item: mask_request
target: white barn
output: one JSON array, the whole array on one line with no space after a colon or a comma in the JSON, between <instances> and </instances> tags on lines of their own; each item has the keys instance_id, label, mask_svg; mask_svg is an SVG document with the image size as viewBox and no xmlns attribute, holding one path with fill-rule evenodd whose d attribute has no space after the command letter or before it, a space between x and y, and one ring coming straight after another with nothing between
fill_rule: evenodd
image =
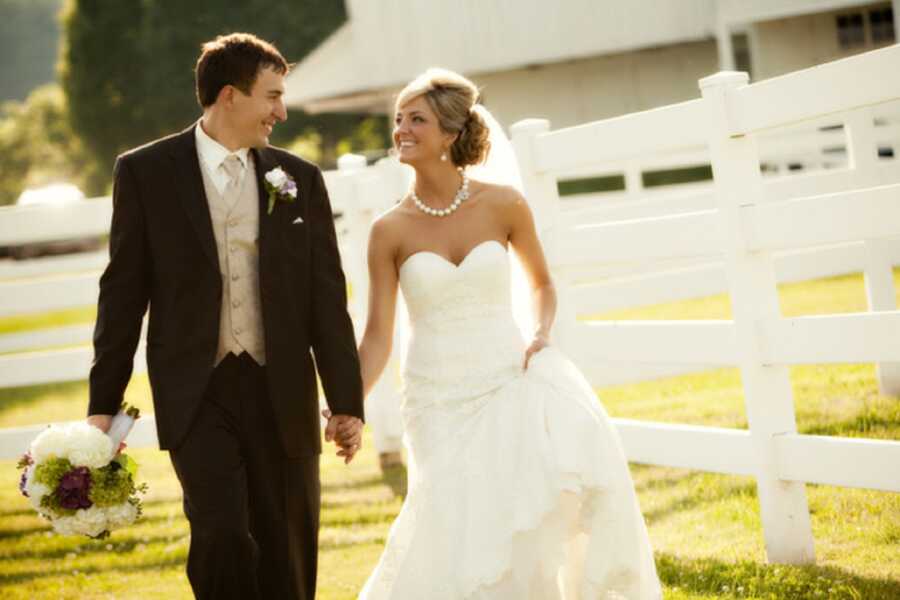
<instances>
[{"instance_id":1,"label":"white barn","mask_svg":"<svg viewBox=\"0 0 900 600\"><path fill-rule=\"evenodd\" d=\"M896 38L893 16L900 11L900 1L840 0L565 0L554 3L536 0L345 0L349 20L295 68L287 80L287 104L312 112L339 111L391 113L393 96L406 82L429 66L442 66L464 73L482 87L484 101L505 126L530 116L550 119L554 129L695 98L697 79L719 70L747 70L756 81L894 43Z\"/></svg>"}]
</instances>

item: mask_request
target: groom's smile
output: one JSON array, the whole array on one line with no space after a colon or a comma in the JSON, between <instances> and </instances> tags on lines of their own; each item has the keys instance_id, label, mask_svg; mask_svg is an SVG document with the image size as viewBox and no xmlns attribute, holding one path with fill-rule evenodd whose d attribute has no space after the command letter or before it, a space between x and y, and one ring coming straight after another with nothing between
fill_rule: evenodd
<instances>
[{"instance_id":1,"label":"groom's smile","mask_svg":"<svg viewBox=\"0 0 900 600\"><path fill-rule=\"evenodd\" d=\"M284 89L284 75L271 68L265 67L260 70L249 95L239 91L235 94L232 114L235 128L239 131L243 147L254 147L261 148L267 145L276 123L287 120L287 114L283 99Z\"/></svg>"}]
</instances>

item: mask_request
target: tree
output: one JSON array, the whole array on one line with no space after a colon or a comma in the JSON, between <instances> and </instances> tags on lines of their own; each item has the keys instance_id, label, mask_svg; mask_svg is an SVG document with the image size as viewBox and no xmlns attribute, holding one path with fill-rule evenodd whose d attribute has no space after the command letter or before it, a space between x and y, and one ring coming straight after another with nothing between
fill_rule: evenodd
<instances>
[{"instance_id":1,"label":"tree","mask_svg":"<svg viewBox=\"0 0 900 600\"><path fill-rule=\"evenodd\" d=\"M275 44L289 61L297 62L346 19L342 2L247 0L196 0L192 2L173 0L69 0L63 14L65 41L61 62L62 83L69 100L74 128L108 172L116 155L125 150L187 126L201 114L194 93L193 68L202 43L218 35L235 31L250 31ZM321 130L323 140L338 140L350 136L364 117L353 115L306 115L299 111L291 111L289 120L276 129L271 142L284 145L310 130Z\"/></svg>"},{"instance_id":2,"label":"tree","mask_svg":"<svg viewBox=\"0 0 900 600\"><path fill-rule=\"evenodd\" d=\"M24 103L9 102L4 105L0 117L0 205L13 203L25 188L57 182L71 182L86 190L91 179L98 179L96 164L72 131L64 94L57 84L48 84L33 91Z\"/></svg>"},{"instance_id":3,"label":"tree","mask_svg":"<svg viewBox=\"0 0 900 600\"><path fill-rule=\"evenodd\" d=\"M33 89L40 85L54 81L60 31L57 15L63 0L0 0L0 55L3 59L0 63L0 101L10 100L23 101Z\"/></svg>"}]
</instances>

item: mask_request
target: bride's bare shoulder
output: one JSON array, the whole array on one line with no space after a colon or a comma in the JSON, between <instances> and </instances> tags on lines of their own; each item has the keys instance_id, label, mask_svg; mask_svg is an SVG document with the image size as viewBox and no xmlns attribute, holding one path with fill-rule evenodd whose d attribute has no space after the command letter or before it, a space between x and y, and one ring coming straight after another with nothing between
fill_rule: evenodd
<instances>
[{"instance_id":1,"label":"bride's bare shoulder","mask_svg":"<svg viewBox=\"0 0 900 600\"><path fill-rule=\"evenodd\" d=\"M376 217L373 222L370 231L370 244L377 244L381 246L394 247L398 244L404 235L404 231L409 225L410 218L409 209L406 205L405 201L400 201Z\"/></svg>"},{"instance_id":2,"label":"bride's bare shoulder","mask_svg":"<svg viewBox=\"0 0 900 600\"><path fill-rule=\"evenodd\" d=\"M473 197L477 197L479 201L490 206L494 209L504 213L513 212L528 207L525 199L521 192L513 186L475 180L470 180L470 191Z\"/></svg>"}]
</instances>

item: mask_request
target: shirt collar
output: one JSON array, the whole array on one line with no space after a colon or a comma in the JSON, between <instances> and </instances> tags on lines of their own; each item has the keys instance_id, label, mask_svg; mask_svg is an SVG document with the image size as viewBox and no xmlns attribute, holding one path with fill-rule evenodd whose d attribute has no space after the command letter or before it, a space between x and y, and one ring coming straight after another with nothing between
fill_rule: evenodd
<instances>
[{"instance_id":1,"label":"shirt collar","mask_svg":"<svg viewBox=\"0 0 900 600\"><path fill-rule=\"evenodd\" d=\"M233 152L226 148L207 134L202 127L202 121L198 120L195 130L195 135L198 153L199 157L207 167L211 173L215 173L222 164L226 157L232 154L236 155L240 160L244 168L247 168L249 148L241 148Z\"/></svg>"}]
</instances>

